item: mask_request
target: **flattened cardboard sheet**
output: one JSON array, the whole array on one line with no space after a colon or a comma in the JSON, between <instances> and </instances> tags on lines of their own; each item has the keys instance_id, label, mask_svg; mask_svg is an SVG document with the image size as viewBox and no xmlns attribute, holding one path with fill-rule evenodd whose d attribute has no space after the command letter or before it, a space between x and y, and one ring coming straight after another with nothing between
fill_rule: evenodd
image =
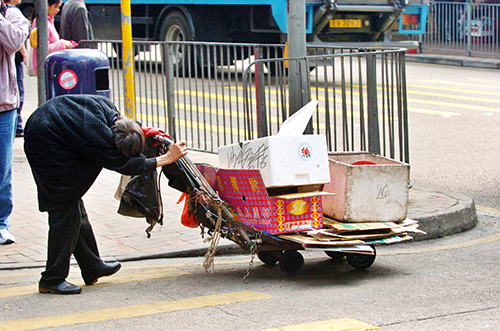
<instances>
[{"instance_id":1,"label":"flattened cardboard sheet","mask_svg":"<svg viewBox=\"0 0 500 331\"><path fill-rule=\"evenodd\" d=\"M327 217L324 217L324 225L328 227L336 230L340 232L353 231L365 231L385 229L392 229L400 226L394 222L381 222L359 223L352 223L340 222Z\"/></svg>"},{"instance_id":2,"label":"flattened cardboard sheet","mask_svg":"<svg viewBox=\"0 0 500 331\"><path fill-rule=\"evenodd\" d=\"M296 242L305 245L312 245L335 246L345 246L362 245L366 243L361 240L354 240L346 241L342 240L334 241L324 241L318 240L312 237L302 234L289 234L285 235L279 235L280 238Z\"/></svg>"}]
</instances>

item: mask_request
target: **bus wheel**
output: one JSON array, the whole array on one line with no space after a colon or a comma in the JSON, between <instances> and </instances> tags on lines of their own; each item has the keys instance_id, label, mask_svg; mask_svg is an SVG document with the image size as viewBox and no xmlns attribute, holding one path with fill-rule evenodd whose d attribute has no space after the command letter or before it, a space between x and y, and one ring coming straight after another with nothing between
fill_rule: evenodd
<instances>
[{"instance_id":1,"label":"bus wheel","mask_svg":"<svg viewBox=\"0 0 500 331\"><path fill-rule=\"evenodd\" d=\"M174 11L167 15L162 24L160 31L160 40L168 42L176 42L191 41L195 32L191 29L187 19L180 11ZM197 68L198 66L193 63L195 59L194 54L194 49L192 45L180 44L171 44L169 47L170 51L166 47L163 52L163 64L167 66L168 52L170 55L170 59L173 65L174 75L183 76L189 76L189 69Z\"/></svg>"}]
</instances>

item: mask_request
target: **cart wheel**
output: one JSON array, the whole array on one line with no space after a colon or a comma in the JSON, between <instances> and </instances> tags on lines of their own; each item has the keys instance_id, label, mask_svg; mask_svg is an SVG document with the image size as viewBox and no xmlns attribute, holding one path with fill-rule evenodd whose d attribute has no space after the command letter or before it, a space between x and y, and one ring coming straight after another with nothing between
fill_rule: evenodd
<instances>
[{"instance_id":1,"label":"cart wheel","mask_svg":"<svg viewBox=\"0 0 500 331\"><path fill-rule=\"evenodd\" d=\"M267 265L273 265L279 261L283 254L281 251L260 251L256 254L260 260L261 261Z\"/></svg>"},{"instance_id":2,"label":"cart wheel","mask_svg":"<svg viewBox=\"0 0 500 331\"><path fill-rule=\"evenodd\" d=\"M373 255L363 254L347 254L346 257L348 263L353 267L357 269L366 269L371 266L374 262L376 257L376 252L374 247L371 247L375 250Z\"/></svg>"},{"instance_id":3,"label":"cart wheel","mask_svg":"<svg viewBox=\"0 0 500 331\"><path fill-rule=\"evenodd\" d=\"M343 259L346 255L345 253L336 251L325 251L325 254L331 258L339 261Z\"/></svg>"},{"instance_id":4,"label":"cart wheel","mask_svg":"<svg viewBox=\"0 0 500 331\"><path fill-rule=\"evenodd\" d=\"M279 265L282 271L289 275L294 275L300 272L304 265L304 259L302 255L298 252L294 250L285 251L282 255L279 261Z\"/></svg>"}]
</instances>

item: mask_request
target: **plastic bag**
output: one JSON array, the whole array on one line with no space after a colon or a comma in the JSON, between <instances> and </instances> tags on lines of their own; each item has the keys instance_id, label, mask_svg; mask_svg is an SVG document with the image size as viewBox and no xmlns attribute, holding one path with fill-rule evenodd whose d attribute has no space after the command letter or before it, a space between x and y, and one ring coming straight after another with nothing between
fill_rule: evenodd
<instances>
[{"instance_id":1,"label":"plastic bag","mask_svg":"<svg viewBox=\"0 0 500 331\"><path fill-rule=\"evenodd\" d=\"M133 176L127 184L121 195L120 203L118 213L125 216L134 217L145 217L149 227L145 230L149 239L151 231L156 224L162 225L163 221L163 209L160 188L158 181L158 177L156 169L153 171L148 171L144 174ZM148 138L144 150L145 157L153 157L159 154L152 139ZM126 182L126 177L120 180ZM120 186L124 185L121 181Z\"/></svg>"},{"instance_id":2,"label":"plastic bag","mask_svg":"<svg viewBox=\"0 0 500 331\"><path fill-rule=\"evenodd\" d=\"M177 203L178 204L184 201L184 205L183 210L181 216L181 224L187 227L192 228L197 228L200 224L194 213L190 214L188 208L189 202L189 198L188 194L184 193L183 192L180 198Z\"/></svg>"},{"instance_id":3,"label":"plastic bag","mask_svg":"<svg viewBox=\"0 0 500 331\"><path fill-rule=\"evenodd\" d=\"M27 57L28 59L28 63L26 63L26 64L28 68L28 75L31 76L37 76L37 74L34 69L33 60L33 50L29 43L26 43L26 47L28 55Z\"/></svg>"},{"instance_id":4,"label":"plastic bag","mask_svg":"<svg viewBox=\"0 0 500 331\"><path fill-rule=\"evenodd\" d=\"M156 171L149 171L144 174L135 176L131 178L122 194L120 203L118 213L125 216L136 217L146 217L147 223L162 223L161 196L160 198L159 188Z\"/></svg>"}]
</instances>

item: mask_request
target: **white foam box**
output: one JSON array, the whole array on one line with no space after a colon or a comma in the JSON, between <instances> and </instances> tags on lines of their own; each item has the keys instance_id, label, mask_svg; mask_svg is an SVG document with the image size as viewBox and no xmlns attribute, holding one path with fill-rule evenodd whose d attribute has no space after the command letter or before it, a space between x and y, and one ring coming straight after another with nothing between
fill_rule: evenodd
<instances>
[{"instance_id":1,"label":"white foam box","mask_svg":"<svg viewBox=\"0 0 500 331\"><path fill-rule=\"evenodd\" d=\"M300 135L298 136L270 136L219 147L219 167L230 169L256 169L260 171L264 183L267 188L273 187L296 186L315 184L322 184L330 182L328 154L325 135Z\"/></svg>"},{"instance_id":2,"label":"white foam box","mask_svg":"<svg viewBox=\"0 0 500 331\"><path fill-rule=\"evenodd\" d=\"M408 206L409 172L410 168L408 164L384 157L364 152L329 153L330 183L324 185L323 191L337 193L336 196L323 196L323 212L325 216L344 222L383 222L404 220L407 215ZM350 165L357 161L374 161L377 165Z\"/></svg>"}]
</instances>

